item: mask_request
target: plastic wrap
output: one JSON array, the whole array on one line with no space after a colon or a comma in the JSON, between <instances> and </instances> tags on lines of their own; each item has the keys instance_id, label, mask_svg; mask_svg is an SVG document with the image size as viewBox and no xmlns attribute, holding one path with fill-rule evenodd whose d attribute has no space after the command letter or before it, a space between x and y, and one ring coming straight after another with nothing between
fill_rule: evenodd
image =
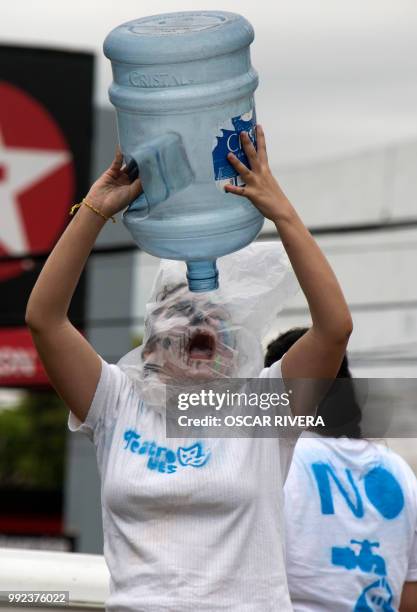
<instances>
[{"instance_id":1,"label":"plastic wrap","mask_svg":"<svg viewBox=\"0 0 417 612\"><path fill-rule=\"evenodd\" d=\"M145 326L143 344L123 357L117 364L141 387L142 394L150 403L157 404L163 400L162 386L169 383L179 383L183 380L199 382L227 377L240 378L257 377L263 367L262 339L278 313L298 289L298 284L282 244L275 242L256 242L241 250L221 258L218 263L221 281L221 286L218 290L205 293L192 293L187 288L185 262L162 259L145 313Z\"/></svg>"}]
</instances>

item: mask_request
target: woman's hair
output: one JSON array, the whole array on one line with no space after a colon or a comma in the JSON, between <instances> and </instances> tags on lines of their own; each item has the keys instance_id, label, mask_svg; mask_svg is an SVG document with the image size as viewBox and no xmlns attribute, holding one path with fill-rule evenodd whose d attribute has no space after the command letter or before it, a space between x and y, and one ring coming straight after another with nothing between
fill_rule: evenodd
<instances>
[{"instance_id":1,"label":"woman's hair","mask_svg":"<svg viewBox=\"0 0 417 612\"><path fill-rule=\"evenodd\" d=\"M347 355L345 354L335 380L318 407L316 416L322 417L325 425L315 427L314 431L322 436L335 437L346 436L350 438L362 438L361 429L362 411L357 399L348 361ZM265 367L269 367L282 358L292 345L309 330L305 326L288 330L269 343L265 357Z\"/></svg>"},{"instance_id":2,"label":"woman's hair","mask_svg":"<svg viewBox=\"0 0 417 612\"><path fill-rule=\"evenodd\" d=\"M186 289L187 285L185 282L180 282L178 283L168 283L162 286L162 287L156 296L156 302L162 302L170 298L180 290Z\"/></svg>"}]
</instances>

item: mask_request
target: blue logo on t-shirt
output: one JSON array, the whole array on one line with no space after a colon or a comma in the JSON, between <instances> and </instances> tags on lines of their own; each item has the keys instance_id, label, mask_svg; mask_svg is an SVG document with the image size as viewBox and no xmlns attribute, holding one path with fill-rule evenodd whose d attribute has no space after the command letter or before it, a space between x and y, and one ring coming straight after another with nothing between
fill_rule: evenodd
<instances>
[{"instance_id":1,"label":"blue logo on t-shirt","mask_svg":"<svg viewBox=\"0 0 417 612\"><path fill-rule=\"evenodd\" d=\"M356 518L364 518L364 502L357 483L350 469L346 468L345 472L349 487L344 484L339 476L330 464L322 462L313 463L311 467L318 486L320 498L322 514L335 514L331 482L333 482L345 502ZM394 475L384 467L378 466L369 470L362 478L366 496L382 517L389 520L398 517L404 506L404 496L400 485Z\"/></svg>"},{"instance_id":2,"label":"blue logo on t-shirt","mask_svg":"<svg viewBox=\"0 0 417 612\"><path fill-rule=\"evenodd\" d=\"M210 455L208 453L204 453L200 441L188 448L182 447L177 448L177 456L180 464L185 466L190 465L194 467L200 467L204 465L208 460Z\"/></svg>"},{"instance_id":3,"label":"blue logo on t-shirt","mask_svg":"<svg viewBox=\"0 0 417 612\"><path fill-rule=\"evenodd\" d=\"M384 559L380 555L373 553L372 548L379 547L379 543L366 540L360 541L351 539L350 543L361 546L357 555L353 547L332 547L332 565L341 566L349 570L357 568L364 572L368 573L372 572L381 576L386 576L386 568Z\"/></svg>"},{"instance_id":4,"label":"blue logo on t-shirt","mask_svg":"<svg viewBox=\"0 0 417 612\"><path fill-rule=\"evenodd\" d=\"M392 606L393 596L392 590L386 577L386 564L384 558L380 555L374 553L371 548L379 547L379 543L366 540L361 541L351 540L349 543L361 546L358 553L351 547L333 547L331 553L332 564L350 570L358 568L365 573L375 574L381 577L366 585L359 597L355 605L353 612L373 612L377 611L390 612L396 612Z\"/></svg>"},{"instance_id":5,"label":"blue logo on t-shirt","mask_svg":"<svg viewBox=\"0 0 417 612\"><path fill-rule=\"evenodd\" d=\"M197 442L189 447L178 447L176 451L166 447L160 446L154 441L144 440L141 434L133 430L126 430L124 434L124 440L126 443L124 450L130 450L132 453L145 456L147 459L146 467L151 470L155 470L166 474L175 472L178 467L185 467L190 466L196 468L204 466L210 458L210 451L204 451L201 442Z\"/></svg>"},{"instance_id":6,"label":"blue logo on t-shirt","mask_svg":"<svg viewBox=\"0 0 417 612\"><path fill-rule=\"evenodd\" d=\"M315 462L310 465L317 484L322 515L336 515L334 499L337 494L343 500L348 510L356 519L366 520L366 509L371 505L384 520L394 520L402 511L405 503L403 491L398 481L390 471L380 465L371 468L358 478L349 468L345 468L342 473L336 471L332 464L324 462ZM379 542L372 542L366 539L361 541L352 539L349 544L360 546L358 551L352 546L332 546L331 551L331 563L335 566L341 567L351 571L357 569L364 573L372 575L371 582L367 582L354 605L353 612L395 612L392 606L393 598L393 593L387 578L387 570L385 560L380 554L376 554L373 549L380 546ZM345 510L343 504L338 506L338 511L344 514ZM351 519L345 516L344 520Z\"/></svg>"}]
</instances>

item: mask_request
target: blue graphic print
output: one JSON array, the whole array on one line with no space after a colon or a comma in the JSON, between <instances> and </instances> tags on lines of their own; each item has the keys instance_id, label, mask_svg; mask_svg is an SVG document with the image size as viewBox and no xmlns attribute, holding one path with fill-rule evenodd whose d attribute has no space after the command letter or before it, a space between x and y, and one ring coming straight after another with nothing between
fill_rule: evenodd
<instances>
[{"instance_id":1,"label":"blue graphic print","mask_svg":"<svg viewBox=\"0 0 417 612\"><path fill-rule=\"evenodd\" d=\"M381 578L372 583L365 588L355 605L354 612L373 612L377 611L388 612L395 612L395 609L391 605L393 597L392 591L386 579L385 578Z\"/></svg>"},{"instance_id":2,"label":"blue graphic print","mask_svg":"<svg viewBox=\"0 0 417 612\"><path fill-rule=\"evenodd\" d=\"M143 455L147 457L146 467L151 470L155 470L161 473L167 474L176 472L178 467L184 467L191 466L195 468L199 468L206 464L210 457L210 451L204 451L202 444L198 442L189 447L180 447L175 451L166 447L157 445L156 441L143 440L142 435L134 430L126 430L123 437L126 444L123 450L130 450L133 454Z\"/></svg>"},{"instance_id":3,"label":"blue graphic print","mask_svg":"<svg viewBox=\"0 0 417 612\"><path fill-rule=\"evenodd\" d=\"M365 573L372 573L383 577L373 581L364 588L355 605L353 612L374 612L378 611L389 612L396 612L392 606L393 594L386 577L386 566L385 561L382 556L373 553L372 548L379 547L379 543L366 540L361 541L351 540L349 543L359 545L361 548L357 554L353 548L347 547L333 547L331 553L332 564L338 566L351 570L358 568Z\"/></svg>"},{"instance_id":4,"label":"blue graphic print","mask_svg":"<svg viewBox=\"0 0 417 612\"><path fill-rule=\"evenodd\" d=\"M381 576L386 576L386 571L385 562L382 556L372 553L372 547L379 547L379 543L377 542L350 540L351 544L357 544L361 546L359 553L357 555L354 549L349 547L340 548L336 547L332 547L332 561L333 565L342 566L349 570L357 568L361 569L364 572L370 573L371 572Z\"/></svg>"},{"instance_id":5,"label":"blue graphic print","mask_svg":"<svg viewBox=\"0 0 417 612\"><path fill-rule=\"evenodd\" d=\"M330 463L318 462L310 464L318 489L322 515L335 515L334 495L339 494L348 509L356 519L363 520L371 506L386 520L395 519L402 511L405 503L402 488L393 474L387 468L380 466L372 467L363 475L356 478L350 469L345 468L341 477ZM373 549L381 547L379 542L372 542L366 539L361 541L353 539L349 543L354 546L332 546L331 551L331 564L349 571L358 569L365 574L371 574L371 581L366 584L353 607L353 612L396 612L392 606L393 598L393 593L387 578L387 572L386 561L380 554L376 554ZM355 546L360 546L359 550L355 550Z\"/></svg>"},{"instance_id":6,"label":"blue graphic print","mask_svg":"<svg viewBox=\"0 0 417 612\"><path fill-rule=\"evenodd\" d=\"M400 485L393 475L387 470L381 467L375 467L365 475L364 480L365 491L369 500L385 519L393 519L400 513L404 506L404 496Z\"/></svg>"},{"instance_id":7,"label":"blue graphic print","mask_svg":"<svg viewBox=\"0 0 417 612\"><path fill-rule=\"evenodd\" d=\"M194 467L201 467L208 461L210 454L203 452L201 443L197 442L192 446L187 448L181 447L178 448L177 453L178 459L181 465L185 466L190 465Z\"/></svg>"},{"instance_id":8,"label":"blue graphic print","mask_svg":"<svg viewBox=\"0 0 417 612\"><path fill-rule=\"evenodd\" d=\"M234 153L242 163L249 166L249 162L243 150L239 134L243 131L248 132L250 138L256 147L256 121L255 110L248 113L231 118L232 129L221 128L222 136L216 136L217 143L212 152L214 171L214 176L216 181L225 181L237 185L243 184L236 171L229 162L226 157L229 152Z\"/></svg>"},{"instance_id":9,"label":"blue graphic print","mask_svg":"<svg viewBox=\"0 0 417 612\"><path fill-rule=\"evenodd\" d=\"M345 472L351 491L342 483L330 464L322 462L310 465L319 489L322 514L335 514L331 482L332 480L348 506L356 518L363 518L365 514L362 496L351 471L346 468ZM369 501L385 519L395 519L400 513L404 506L404 496L400 485L392 473L380 466L371 469L363 477L364 490Z\"/></svg>"},{"instance_id":10,"label":"blue graphic print","mask_svg":"<svg viewBox=\"0 0 417 612\"><path fill-rule=\"evenodd\" d=\"M354 502L351 500L348 492L342 484L331 466L325 463L316 463L311 466L318 485L320 496L322 514L335 514L330 481L331 477L348 506L354 515L361 519L364 515L363 503L357 487L355 483L350 469L345 469L346 475L355 498Z\"/></svg>"}]
</instances>

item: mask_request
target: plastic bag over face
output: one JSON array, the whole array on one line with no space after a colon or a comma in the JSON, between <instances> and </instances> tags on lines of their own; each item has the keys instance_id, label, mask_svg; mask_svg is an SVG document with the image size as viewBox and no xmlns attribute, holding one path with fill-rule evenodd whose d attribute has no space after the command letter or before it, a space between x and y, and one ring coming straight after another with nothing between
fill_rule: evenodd
<instances>
[{"instance_id":1,"label":"plastic bag over face","mask_svg":"<svg viewBox=\"0 0 417 612\"><path fill-rule=\"evenodd\" d=\"M298 284L285 251L281 243L257 242L239 251L221 258L218 263L222 281L221 289L205 293L193 293L188 290L185 263L177 261L162 260L145 313L145 327L143 344L123 357L117 364L141 386L141 394L153 404L163 401L162 387L166 384L190 381L198 382L224 378L249 378L258 376L263 367L262 339L278 313L298 290Z\"/></svg>"}]
</instances>

